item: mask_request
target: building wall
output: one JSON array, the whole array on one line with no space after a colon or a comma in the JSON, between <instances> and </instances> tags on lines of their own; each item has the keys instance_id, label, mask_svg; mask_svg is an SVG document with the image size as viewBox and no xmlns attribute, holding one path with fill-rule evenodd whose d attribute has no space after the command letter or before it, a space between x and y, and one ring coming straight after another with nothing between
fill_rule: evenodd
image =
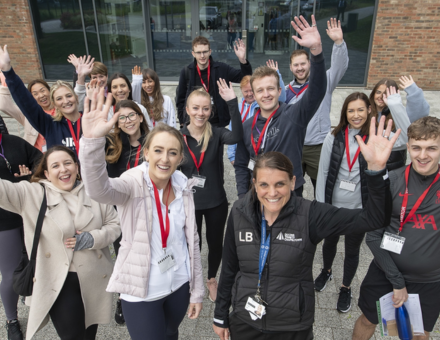
<instances>
[{"instance_id":1,"label":"building wall","mask_svg":"<svg viewBox=\"0 0 440 340\"><path fill-rule=\"evenodd\" d=\"M20 76L25 83L37 78L42 78L42 72L35 40L30 13L29 5L27 0L0 0L0 12L2 15L0 29L0 45L8 45L8 50L11 56L11 62L14 69Z\"/></svg>"},{"instance_id":2,"label":"building wall","mask_svg":"<svg viewBox=\"0 0 440 340\"><path fill-rule=\"evenodd\" d=\"M440 0L379 0L368 79L368 87L372 88L378 80L384 77L389 77L396 80L401 75L411 75L421 88L425 90L440 90L440 80L438 76L440 69L440 46L439 42L440 22Z\"/></svg>"}]
</instances>

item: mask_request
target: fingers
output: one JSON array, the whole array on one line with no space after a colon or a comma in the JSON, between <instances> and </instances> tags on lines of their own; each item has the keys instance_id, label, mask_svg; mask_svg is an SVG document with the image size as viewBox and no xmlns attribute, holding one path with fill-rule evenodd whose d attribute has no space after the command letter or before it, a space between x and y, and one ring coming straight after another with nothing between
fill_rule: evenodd
<instances>
[{"instance_id":1,"label":"fingers","mask_svg":"<svg viewBox=\"0 0 440 340\"><path fill-rule=\"evenodd\" d=\"M316 23L315 16L313 15L311 15L312 27L316 27ZM303 20L307 23L307 27L309 27L309 26L306 20L301 16Z\"/></svg>"},{"instance_id":2,"label":"fingers","mask_svg":"<svg viewBox=\"0 0 440 340\"><path fill-rule=\"evenodd\" d=\"M104 105L105 101L105 89L103 88L99 88L98 95L97 109L100 110L101 110Z\"/></svg>"},{"instance_id":3,"label":"fingers","mask_svg":"<svg viewBox=\"0 0 440 340\"><path fill-rule=\"evenodd\" d=\"M372 136L376 134L376 117L372 117L370 123L370 128L369 135Z\"/></svg>"},{"instance_id":4,"label":"fingers","mask_svg":"<svg viewBox=\"0 0 440 340\"><path fill-rule=\"evenodd\" d=\"M66 238L65 244L67 248L71 248L73 249L75 247L76 243L76 238L68 238L67 240Z\"/></svg>"},{"instance_id":5,"label":"fingers","mask_svg":"<svg viewBox=\"0 0 440 340\"><path fill-rule=\"evenodd\" d=\"M379 122L378 128L377 130L377 134L374 130L372 134L369 135L380 136L381 136L384 130L385 120L385 116L382 116ZM387 136L389 136L388 134ZM371 133L371 130L370 131Z\"/></svg>"},{"instance_id":6,"label":"fingers","mask_svg":"<svg viewBox=\"0 0 440 340\"><path fill-rule=\"evenodd\" d=\"M356 135L355 137L357 141L359 146L361 149L362 150L365 145L365 144L362 138L360 137L362 136Z\"/></svg>"},{"instance_id":7,"label":"fingers","mask_svg":"<svg viewBox=\"0 0 440 340\"><path fill-rule=\"evenodd\" d=\"M108 93L107 96L104 106L104 107L103 111L107 113L107 116L110 109L110 108L112 105L113 98L111 93ZM110 121L115 125L117 123L119 116L119 112L118 114L114 114ZM104 88L102 88L102 92L104 95Z\"/></svg>"},{"instance_id":8,"label":"fingers","mask_svg":"<svg viewBox=\"0 0 440 340\"><path fill-rule=\"evenodd\" d=\"M392 119L389 119L387 123L387 126L385 132L385 136L389 137L391 135L391 131L392 129L393 123ZM382 131L384 130L380 130L378 131ZM382 123L382 118L381 121ZM380 126L379 127L380 129Z\"/></svg>"}]
</instances>

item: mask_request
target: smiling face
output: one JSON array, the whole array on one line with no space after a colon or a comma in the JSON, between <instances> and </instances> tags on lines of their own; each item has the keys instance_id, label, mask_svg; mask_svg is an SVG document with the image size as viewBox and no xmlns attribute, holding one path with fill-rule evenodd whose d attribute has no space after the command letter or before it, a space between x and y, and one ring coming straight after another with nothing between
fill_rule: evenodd
<instances>
[{"instance_id":1,"label":"smiling face","mask_svg":"<svg viewBox=\"0 0 440 340\"><path fill-rule=\"evenodd\" d=\"M60 86L60 88L53 92L53 99L55 107L65 116L68 116L77 113L78 110L77 105L77 98L75 94L71 90L65 86Z\"/></svg>"},{"instance_id":2,"label":"smiling face","mask_svg":"<svg viewBox=\"0 0 440 340\"><path fill-rule=\"evenodd\" d=\"M190 125L200 128L204 126L209 119L211 115L211 100L206 96L195 94L188 99L186 109L188 114L190 118Z\"/></svg>"},{"instance_id":3,"label":"smiling face","mask_svg":"<svg viewBox=\"0 0 440 340\"><path fill-rule=\"evenodd\" d=\"M69 154L63 151L53 151L47 158L47 170L44 171L46 178L51 182L59 189L66 191L71 191L76 181L78 173L78 164L74 162L74 161Z\"/></svg>"},{"instance_id":4,"label":"smiling face","mask_svg":"<svg viewBox=\"0 0 440 340\"><path fill-rule=\"evenodd\" d=\"M300 55L293 58L291 63L290 65L290 69L292 72L297 82L302 83L306 81L309 76L310 70L310 62L305 55Z\"/></svg>"},{"instance_id":5,"label":"smiling face","mask_svg":"<svg viewBox=\"0 0 440 340\"><path fill-rule=\"evenodd\" d=\"M241 90L242 93L245 100L247 104L252 104L255 100L254 94L251 87L250 83L248 83L242 87Z\"/></svg>"},{"instance_id":6,"label":"smiling face","mask_svg":"<svg viewBox=\"0 0 440 340\"><path fill-rule=\"evenodd\" d=\"M387 88L385 84L383 84L378 87L374 95L374 101L376 105L378 113L379 112L381 112L385 107L386 106L383 99L383 96L386 92L386 88Z\"/></svg>"},{"instance_id":7,"label":"smiling face","mask_svg":"<svg viewBox=\"0 0 440 340\"><path fill-rule=\"evenodd\" d=\"M255 98L261 109L263 116L267 113L270 115L278 106L279 104L278 100L281 93L281 88L277 87L279 85L275 76L266 76L254 80L252 86Z\"/></svg>"},{"instance_id":8,"label":"smiling face","mask_svg":"<svg viewBox=\"0 0 440 340\"><path fill-rule=\"evenodd\" d=\"M101 87L105 87L107 83L108 77L107 75L99 74L95 74L91 75L91 80L97 80L98 82L98 86Z\"/></svg>"},{"instance_id":9,"label":"smiling face","mask_svg":"<svg viewBox=\"0 0 440 340\"><path fill-rule=\"evenodd\" d=\"M143 82L142 85L142 89L150 96L152 96L154 92L155 88L155 84L154 80L150 78L146 78Z\"/></svg>"},{"instance_id":10,"label":"smiling face","mask_svg":"<svg viewBox=\"0 0 440 340\"><path fill-rule=\"evenodd\" d=\"M411 160L413 169L417 171L420 175L427 176L432 174L438 171L438 164L440 160L440 136L435 139L422 140L416 140L412 138L408 139L407 147Z\"/></svg>"},{"instance_id":11,"label":"smiling face","mask_svg":"<svg viewBox=\"0 0 440 340\"><path fill-rule=\"evenodd\" d=\"M31 92L33 96L39 105L45 110L49 110L51 106L50 97L50 92L43 84L39 83L35 83L31 88Z\"/></svg>"},{"instance_id":12,"label":"smiling face","mask_svg":"<svg viewBox=\"0 0 440 340\"><path fill-rule=\"evenodd\" d=\"M203 45L199 44L199 45L194 46L192 53L193 57L195 58L198 65L200 69L204 69L208 67L209 62L209 58L211 54L211 50L209 46L207 45Z\"/></svg>"},{"instance_id":13,"label":"smiling face","mask_svg":"<svg viewBox=\"0 0 440 340\"><path fill-rule=\"evenodd\" d=\"M143 120L143 117L137 114L133 109L124 107L125 108L120 108L118 112L120 113L118 120L118 125L121 130L130 136L137 135L137 133L140 137L140 126Z\"/></svg>"},{"instance_id":14,"label":"smiling face","mask_svg":"<svg viewBox=\"0 0 440 340\"><path fill-rule=\"evenodd\" d=\"M291 180L288 173L277 169L267 168L258 169L256 179L253 180L258 199L264 207L265 215L273 218L277 217L283 207L289 200L291 196L291 191L293 191L295 187L295 176Z\"/></svg>"},{"instance_id":15,"label":"smiling face","mask_svg":"<svg viewBox=\"0 0 440 340\"><path fill-rule=\"evenodd\" d=\"M169 179L183 159L183 152L179 140L168 132L159 132L153 136L149 146L144 153L145 159L149 164L149 175L151 180L155 183L158 188L164 188L168 182Z\"/></svg>"},{"instance_id":16,"label":"smiling face","mask_svg":"<svg viewBox=\"0 0 440 340\"><path fill-rule=\"evenodd\" d=\"M360 99L352 101L348 104L347 109L346 116L347 114L347 120L351 129L361 129L362 127L368 119L368 115L372 112L370 107L367 108L366 103Z\"/></svg>"},{"instance_id":17,"label":"smiling face","mask_svg":"<svg viewBox=\"0 0 440 340\"><path fill-rule=\"evenodd\" d=\"M130 91L129 87L125 80L122 78L117 78L112 81L110 90L112 94L115 99L116 103L122 100L124 100L128 99Z\"/></svg>"}]
</instances>

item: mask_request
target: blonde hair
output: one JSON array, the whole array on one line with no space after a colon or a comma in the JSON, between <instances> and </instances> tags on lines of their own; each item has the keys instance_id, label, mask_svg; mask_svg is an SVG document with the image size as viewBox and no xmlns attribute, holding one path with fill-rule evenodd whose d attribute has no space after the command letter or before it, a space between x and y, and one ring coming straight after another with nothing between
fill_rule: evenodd
<instances>
[{"instance_id":1,"label":"blonde hair","mask_svg":"<svg viewBox=\"0 0 440 340\"><path fill-rule=\"evenodd\" d=\"M202 149L201 152L203 152L207 149L210 138L211 140L212 134L212 127L209 121L207 121L205 125L205 129L204 129L202 137L198 143L198 145L202 145ZM190 93L190 94L187 99L187 109L191 98L197 96L204 97L208 99L209 99L209 105L212 111L211 98L210 94L203 89L204 88L199 88Z\"/></svg>"},{"instance_id":2,"label":"blonde hair","mask_svg":"<svg viewBox=\"0 0 440 340\"><path fill-rule=\"evenodd\" d=\"M55 92L62 87L66 87L74 96L76 99L76 103L79 104L78 97L70 84L64 81L59 80L51 87L50 92L50 100L52 104L55 109L55 116L53 117L54 121L61 121L64 116L60 110L55 106L54 95Z\"/></svg>"}]
</instances>

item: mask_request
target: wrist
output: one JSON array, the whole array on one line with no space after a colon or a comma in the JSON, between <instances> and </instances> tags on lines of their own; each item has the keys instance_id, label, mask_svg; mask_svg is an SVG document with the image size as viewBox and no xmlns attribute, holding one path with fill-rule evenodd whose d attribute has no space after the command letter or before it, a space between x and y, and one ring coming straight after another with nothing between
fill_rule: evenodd
<instances>
[{"instance_id":1,"label":"wrist","mask_svg":"<svg viewBox=\"0 0 440 340\"><path fill-rule=\"evenodd\" d=\"M371 171L375 171L379 172L385 169L386 168L386 164L370 163L367 164L367 169Z\"/></svg>"},{"instance_id":2,"label":"wrist","mask_svg":"<svg viewBox=\"0 0 440 340\"><path fill-rule=\"evenodd\" d=\"M337 39L339 40L335 40L334 43L339 46L343 44L342 43L345 41L342 39Z\"/></svg>"},{"instance_id":3,"label":"wrist","mask_svg":"<svg viewBox=\"0 0 440 340\"><path fill-rule=\"evenodd\" d=\"M322 43L320 42L318 43L313 45L309 48L311 52L313 55L317 55L321 53L322 51Z\"/></svg>"},{"instance_id":4,"label":"wrist","mask_svg":"<svg viewBox=\"0 0 440 340\"><path fill-rule=\"evenodd\" d=\"M239 58L240 63L243 64L247 64L247 60L244 58Z\"/></svg>"}]
</instances>

